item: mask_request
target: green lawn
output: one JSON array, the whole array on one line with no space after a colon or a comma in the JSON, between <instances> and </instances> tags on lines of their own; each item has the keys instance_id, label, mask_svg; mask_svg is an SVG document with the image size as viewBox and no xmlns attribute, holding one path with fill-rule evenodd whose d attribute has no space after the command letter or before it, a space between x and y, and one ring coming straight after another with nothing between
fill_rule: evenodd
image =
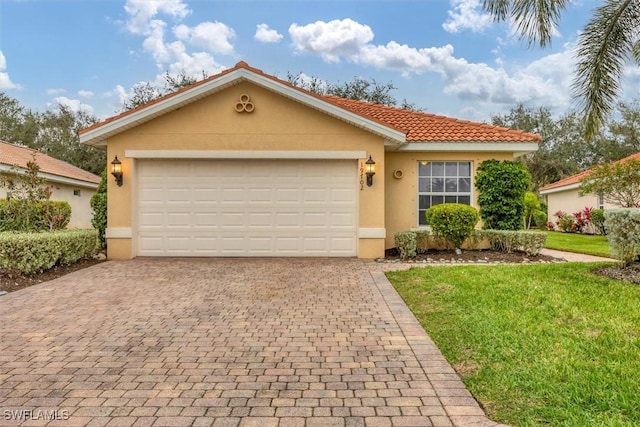
<instances>
[{"instance_id":1,"label":"green lawn","mask_svg":"<svg viewBox=\"0 0 640 427\"><path fill-rule=\"evenodd\" d=\"M590 264L567 263L512 266L476 266L415 268L386 274L445 356L461 375L465 383L493 420L516 426L639 426L640 419L640 287L592 275Z\"/></svg>"},{"instance_id":2,"label":"green lawn","mask_svg":"<svg viewBox=\"0 0 640 427\"><path fill-rule=\"evenodd\" d=\"M547 233L546 248L586 254L607 257L611 257L610 247L606 237L601 235L589 235L573 233L565 233L552 231Z\"/></svg>"}]
</instances>

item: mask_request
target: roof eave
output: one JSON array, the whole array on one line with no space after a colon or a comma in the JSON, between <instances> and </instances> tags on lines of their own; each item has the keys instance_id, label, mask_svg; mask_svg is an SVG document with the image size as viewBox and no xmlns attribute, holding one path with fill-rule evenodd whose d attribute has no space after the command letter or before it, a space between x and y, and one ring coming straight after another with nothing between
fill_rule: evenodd
<instances>
[{"instance_id":1,"label":"roof eave","mask_svg":"<svg viewBox=\"0 0 640 427\"><path fill-rule=\"evenodd\" d=\"M558 186L553 188L547 189L540 189L540 194L543 195L566 191L577 189L579 189L581 185L581 182L577 182L579 183L574 183L566 185Z\"/></svg>"},{"instance_id":2,"label":"roof eave","mask_svg":"<svg viewBox=\"0 0 640 427\"><path fill-rule=\"evenodd\" d=\"M93 189L97 189L99 183L96 183L75 178L44 172L39 172L38 175L48 181L48 182L76 186ZM12 166L4 164L0 164L0 172L7 173L15 173L15 166ZM24 168L18 168L23 172Z\"/></svg>"},{"instance_id":3,"label":"roof eave","mask_svg":"<svg viewBox=\"0 0 640 427\"><path fill-rule=\"evenodd\" d=\"M431 142L410 142L398 147L387 146L388 150L416 152L417 151L426 151L471 152L509 152L513 153L514 157L519 157L528 153L538 150L538 143L534 142L508 141L504 142L468 141L435 141Z\"/></svg>"},{"instance_id":4,"label":"roof eave","mask_svg":"<svg viewBox=\"0 0 640 427\"><path fill-rule=\"evenodd\" d=\"M182 107L223 89L244 81L249 81L289 98L383 137L383 139L403 143L407 140L404 133L359 115L320 99L244 68L239 68L222 75L210 81L161 100L155 103L80 134L80 143L95 146L105 146L109 137Z\"/></svg>"}]
</instances>

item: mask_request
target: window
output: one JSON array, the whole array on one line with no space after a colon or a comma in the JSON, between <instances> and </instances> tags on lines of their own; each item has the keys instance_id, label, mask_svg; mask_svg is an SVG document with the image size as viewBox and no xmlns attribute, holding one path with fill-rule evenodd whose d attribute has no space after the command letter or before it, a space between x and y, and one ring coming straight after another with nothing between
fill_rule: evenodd
<instances>
[{"instance_id":1,"label":"window","mask_svg":"<svg viewBox=\"0 0 640 427\"><path fill-rule=\"evenodd\" d=\"M73 191L73 195L76 196L81 196L81 190L77 189L74 189Z\"/></svg>"},{"instance_id":2,"label":"window","mask_svg":"<svg viewBox=\"0 0 640 427\"><path fill-rule=\"evenodd\" d=\"M604 197L603 195L599 195L598 198L598 205L599 209L604 209Z\"/></svg>"},{"instance_id":3,"label":"window","mask_svg":"<svg viewBox=\"0 0 640 427\"><path fill-rule=\"evenodd\" d=\"M422 226L427 225L425 215L425 211L430 207L438 204L447 203L459 203L471 205L471 162L439 161L418 161L418 224Z\"/></svg>"}]
</instances>

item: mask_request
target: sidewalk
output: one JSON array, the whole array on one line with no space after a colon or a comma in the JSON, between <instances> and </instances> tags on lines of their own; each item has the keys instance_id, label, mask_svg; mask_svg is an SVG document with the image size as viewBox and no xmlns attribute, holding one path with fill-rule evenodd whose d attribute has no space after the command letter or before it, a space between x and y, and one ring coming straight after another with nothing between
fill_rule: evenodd
<instances>
[{"instance_id":1,"label":"sidewalk","mask_svg":"<svg viewBox=\"0 0 640 427\"><path fill-rule=\"evenodd\" d=\"M570 262L616 262L617 260L610 258L589 255L562 251L550 249L542 249L540 253L543 255L551 256L556 258L560 258Z\"/></svg>"}]
</instances>

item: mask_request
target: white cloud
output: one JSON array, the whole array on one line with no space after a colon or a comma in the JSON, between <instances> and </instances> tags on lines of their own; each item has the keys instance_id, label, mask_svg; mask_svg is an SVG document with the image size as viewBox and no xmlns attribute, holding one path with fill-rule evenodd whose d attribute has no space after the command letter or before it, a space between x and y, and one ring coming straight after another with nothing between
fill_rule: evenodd
<instances>
[{"instance_id":1,"label":"white cloud","mask_svg":"<svg viewBox=\"0 0 640 427\"><path fill-rule=\"evenodd\" d=\"M327 22L319 21L304 26L300 26L294 23L289 27L289 32L296 49L301 52L307 51L319 54L327 62L339 62L341 57L350 57L359 53L363 47L373 39L374 35L370 27L359 23L347 18L343 20L334 20Z\"/></svg>"},{"instance_id":2,"label":"white cloud","mask_svg":"<svg viewBox=\"0 0 640 427\"><path fill-rule=\"evenodd\" d=\"M454 10L447 11L448 18L442 26L444 30L450 33L458 33L467 28L473 32L479 33L491 25L493 18L488 14L483 12L480 0L451 0L450 3Z\"/></svg>"},{"instance_id":3,"label":"white cloud","mask_svg":"<svg viewBox=\"0 0 640 427\"><path fill-rule=\"evenodd\" d=\"M174 33L178 39L187 42L193 46L207 49L209 51L214 53L229 54L233 53L234 49L230 41L235 35L234 30L223 23L217 22L204 22L190 28L185 25L180 25L174 28Z\"/></svg>"},{"instance_id":4,"label":"white cloud","mask_svg":"<svg viewBox=\"0 0 640 427\"><path fill-rule=\"evenodd\" d=\"M269 28L268 24L258 24L256 27L256 32L254 37L257 41L265 43L276 43L280 41L283 37L283 35L279 33L275 30Z\"/></svg>"},{"instance_id":5,"label":"white cloud","mask_svg":"<svg viewBox=\"0 0 640 427\"><path fill-rule=\"evenodd\" d=\"M62 88L51 88L46 90L47 95L57 95L66 93L66 89Z\"/></svg>"},{"instance_id":6,"label":"white cloud","mask_svg":"<svg viewBox=\"0 0 640 427\"><path fill-rule=\"evenodd\" d=\"M319 54L327 62L347 61L360 64L364 66L396 71L405 76L412 74L435 73L443 78L445 93L454 95L463 100L501 104L534 103L556 107L568 106L570 101L570 91L571 71L573 67L573 46L566 45L562 52L550 55L521 68L510 70L500 61L494 67L483 63L471 63L463 58L456 57L453 46L417 48L391 41L384 45L370 43L374 35L369 27L350 20L342 21L318 22L304 26L292 25L290 31L297 51Z\"/></svg>"},{"instance_id":7,"label":"white cloud","mask_svg":"<svg viewBox=\"0 0 640 427\"><path fill-rule=\"evenodd\" d=\"M6 59L2 51L0 49L0 89L22 89L22 86L16 83L12 82L9 75L6 71L7 65Z\"/></svg>"},{"instance_id":8,"label":"white cloud","mask_svg":"<svg viewBox=\"0 0 640 427\"><path fill-rule=\"evenodd\" d=\"M64 97L57 97L53 99L55 104L59 104L68 108L74 112L78 112L83 111L88 113L93 114L94 110L92 106L83 103L77 99L72 99L62 96ZM47 105L51 106L54 104L49 104Z\"/></svg>"},{"instance_id":9,"label":"white cloud","mask_svg":"<svg viewBox=\"0 0 640 427\"><path fill-rule=\"evenodd\" d=\"M131 33L141 35L148 35L152 29L151 26L153 19L157 14L162 13L175 18L183 18L189 15L191 11L189 10L187 5L180 0L127 0L124 7L129 17L126 23L126 27Z\"/></svg>"},{"instance_id":10,"label":"white cloud","mask_svg":"<svg viewBox=\"0 0 640 427\"><path fill-rule=\"evenodd\" d=\"M234 54L234 49L231 41L235 36L234 30L221 22L204 22L192 27L182 24L174 25L171 33L166 31L169 25L160 15L164 15L179 21L191 13L187 5L180 0L128 0L125 6L125 10L129 17L124 28L133 34L143 36L142 46L143 51L151 55L161 73L157 75L152 83L161 88L164 83L164 72L167 71L171 74L177 74L183 71L186 75L198 78L202 77L202 72L212 74L224 68L216 62L211 53L228 54ZM121 100L125 99L121 95L124 88L120 91L117 87L116 92Z\"/></svg>"},{"instance_id":11,"label":"white cloud","mask_svg":"<svg viewBox=\"0 0 640 427\"><path fill-rule=\"evenodd\" d=\"M89 99L94 97L94 92L86 90L80 90L79 89L78 94L79 97Z\"/></svg>"}]
</instances>

